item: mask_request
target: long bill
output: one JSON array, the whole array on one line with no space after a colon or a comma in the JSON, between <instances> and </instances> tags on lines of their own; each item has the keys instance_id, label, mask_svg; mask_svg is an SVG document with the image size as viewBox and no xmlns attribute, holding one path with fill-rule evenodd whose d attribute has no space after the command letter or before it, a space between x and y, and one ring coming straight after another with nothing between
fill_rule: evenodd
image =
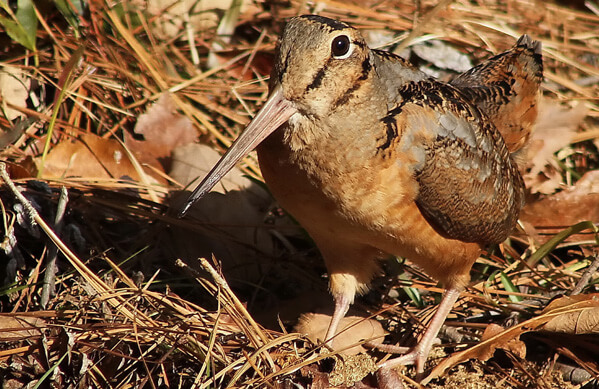
<instances>
[{"instance_id":1,"label":"long bill","mask_svg":"<svg viewBox=\"0 0 599 389\"><path fill-rule=\"evenodd\" d=\"M228 150L191 194L177 215L182 218L193 203L202 197L207 193L244 157L268 136L288 120L296 111L290 102L284 98L282 89L279 84L273 91L264 105L246 128L235 141Z\"/></svg>"}]
</instances>

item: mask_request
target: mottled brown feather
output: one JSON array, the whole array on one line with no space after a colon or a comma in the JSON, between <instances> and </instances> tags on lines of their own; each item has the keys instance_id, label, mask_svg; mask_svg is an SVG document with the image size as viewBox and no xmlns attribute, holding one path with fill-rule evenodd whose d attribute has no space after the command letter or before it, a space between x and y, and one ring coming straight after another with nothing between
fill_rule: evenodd
<instances>
[{"instance_id":1,"label":"mottled brown feather","mask_svg":"<svg viewBox=\"0 0 599 389\"><path fill-rule=\"evenodd\" d=\"M403 98L402 104L390 112L406 115L405 123L414 125L413 115L427 116L429 137L423 145L426 155L424 165L416 171L416 178L419 184L419 193L416 201L423 213L431 223L442 230L449 238L484 244L498 243L506 239L514 226L523 202L524 184L498 131L475 106L467 102L458 90L448 85L431 79L406 85L398 92ZM417 108L408 110L410 104Z\"/></svg>"},{"instance_id":2,"label":"mottled brown feather","mask_svg":"<svg viewBox=\"0 0 599 389\"><path fill-rule=\"evenodd\" d=\"M484 112L495 125L504 138L510 152L516 152L524 146L530 137L533 125L536 119L538 111L538 94L543 75L543 67L540 42L532 40L528 35L523 35L511 49L492 57L471 69L461 74L450 82L453 86L458 87L468 100L475 104Z\"/></svg>"}]
</instances>

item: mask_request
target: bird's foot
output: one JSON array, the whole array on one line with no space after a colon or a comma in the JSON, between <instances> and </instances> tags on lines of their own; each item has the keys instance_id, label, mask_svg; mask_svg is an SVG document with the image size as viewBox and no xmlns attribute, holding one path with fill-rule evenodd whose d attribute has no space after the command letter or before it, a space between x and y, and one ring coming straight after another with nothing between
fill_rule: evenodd
<instances>
[{"instance_id":1,"label":"bird's foot","mask_svg":"<svg viewBox=\"0 0 599 389\"><path fill-rule=\"evenodd\" d=\"M372 342L365 342L364 345L366 347L377 350L384 353L391 354L404 354L408 353L411 349L410 347L399 346L390 344L379 344Z\"/></svg>"},{"instance_id":2,"label":"bird's foot","mask_svg":"<svg viewBox=\"0 0 599 389\"><path fill-rule=\"evenodd\" d=\"M378 369L375 375L377 380L377 388L382 389L387 389L404 388L403 382L394 368L398 366L416 365L417 373L419 377L424 369L424 363L428 355L420 344L407 353L401 356L387 361L378 365ZM406 349L402 347L394 346L395 349Z\"/></svg>"},{"instance_id":3,"label":"bird's foot","mask_svg":"<svg viewBox=\"0 0 599 389\"><path fill-rule=\"evenodd\" d=\"M394 369L396 367L400 366L415 365L416 367L418 380L422 378L422 374L424 370L424 365L430 350L426 349L426 345L421 342L402 356L388 360L385 362L378 365L378 369L376 373L377 383L377 388L382 389L403 388L402 380ZM407 349L404 347L393 346L387 348L390 350L399 351Z\"/></svg>"},{"instance_id":4,"label":"bird's foot","mask_svg":"<svg viewBox=\"0 0 599 389\"><path fill-rule=\"evenodd\" d=\"M421 342L406 353L399 357L388 360L383 363L379 364L379 368L386 369L390 369L394 368L398 366L402 366L415 365L418 374L424 373L424 367L425 363L431 349ZM399 350L405 351L405 347L400 347L394 346Z\"/></svg>"}]
</instances>

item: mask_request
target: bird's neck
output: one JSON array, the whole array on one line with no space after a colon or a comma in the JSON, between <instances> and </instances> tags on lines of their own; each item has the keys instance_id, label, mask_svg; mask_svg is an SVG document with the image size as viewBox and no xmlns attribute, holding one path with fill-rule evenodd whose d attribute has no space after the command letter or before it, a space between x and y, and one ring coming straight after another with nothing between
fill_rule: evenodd
<instances>
[{"instance_id":1,"label":"bird's neck","mask_svg":"<svg viewBox=\"0 0 599 389\"><path fill-rule=\"evenodd\" d=\"M400 101L399 86L429 77L399 57L374 51L369 54L373 64L373 71L368 72L368 79L362 81L358 75L345 78L356 80L356 87L342 85L351 93L343 93L343 104L339 104L339 98L322 97L319 101L323 102L329 100L337 102L324 106L319 104L319 109L303 109L301 102L297 104L298 112L290 118L288 122L272 134L259 148L260 153L268 153L303 170L317 170L322 177L322 171L330 171L333 175L360 168L354 165L377 157L377 147L385 136L386 128L381 121ZM339 91L322 91L334 96Z\"/></svg>"}]
</instances>

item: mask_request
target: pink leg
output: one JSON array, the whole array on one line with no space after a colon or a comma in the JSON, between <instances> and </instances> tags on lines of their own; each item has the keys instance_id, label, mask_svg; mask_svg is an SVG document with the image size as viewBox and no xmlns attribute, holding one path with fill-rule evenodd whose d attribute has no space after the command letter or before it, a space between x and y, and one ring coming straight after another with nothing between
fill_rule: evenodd
<instances>
[{"instance_id":1,"label":"pink leg","mask_svg":"<svg viewBox=\"0 0 599 389\"><path fill-rule=\"evenodd\" d=\"M333 338L337 333L340 322L345 316L349 308L350 304L349 298L346 295L340 294L334 296L335 304L334 312L325 337L326 345L332 348Z\"/></svg>"},{"instance_id":2,"label":"pink leg","mask_svg":"<svg viewBox=\"0 0 599 389\"><path fill-rule=\"evenodd\" d=\"M454 287L446 291L438 308L422 337L419 342L409 353L397 358L391 359L378 366L383 369L392 368L401 365L408 365L415 364L418 373L424 372L424 364L431 350L433 342L437 335L447 316L453 307L459 296L461 289Z\"/></svg>"}]
</instances>

